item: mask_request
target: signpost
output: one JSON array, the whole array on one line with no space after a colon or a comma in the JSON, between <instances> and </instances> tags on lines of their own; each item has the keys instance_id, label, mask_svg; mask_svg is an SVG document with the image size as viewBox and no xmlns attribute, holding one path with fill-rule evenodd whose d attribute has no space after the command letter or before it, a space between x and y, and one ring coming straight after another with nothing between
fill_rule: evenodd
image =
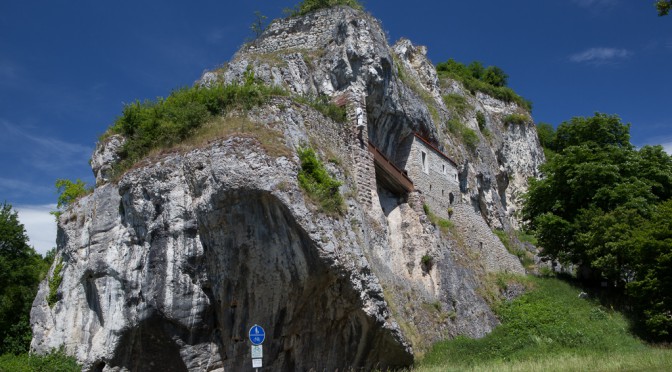
<instances>
[{"instance_id":1,"label":"signpost","mask_svg":"<svg viewBox=\"0 0 672 372\"><path fill-rule=\"evenodd\" d=\"M252 345L251 350L252 362L252 366L257 372L257 369L262 367L263 353L262 344L265 339L265 333L264 329L260 326L256 324L250 328L249 333L249 338Z\"/></svg>"}]
</instances>

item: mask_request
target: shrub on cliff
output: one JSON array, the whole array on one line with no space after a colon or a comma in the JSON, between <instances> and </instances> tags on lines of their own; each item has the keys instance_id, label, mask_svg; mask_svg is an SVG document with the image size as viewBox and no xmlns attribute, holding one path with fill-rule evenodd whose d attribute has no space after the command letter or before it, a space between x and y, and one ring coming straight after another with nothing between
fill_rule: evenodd
<instances>
[{"instance_id":1,"label":"shrub on cliff","mask_svg":"<svg viewBox=\"0 0 672 372\"><path fill-rule=\"evenodd\" d=\"M331 7L339 5L343 5L348 6L354 9L360 10L364 7L356 0L304 0L296 6L290 13L291 16L297 16L304 15L311 12L319 9Z\"/></svg>"},{"instance_id":2,"label":"shrub on cliff","mask_svg":"<svg viewBox=\"0 0 672 372\"><path fill-rule=\"evenodd\" d=\"M343 200L338 189L342 184L330 176L322 163L321 163L313 149L309 148L298 148L298 155L301 162L301 169L298 175L298 180L301 187L307 192L308 196L321 206L324 212L329 213L341 213L343 209Z\"/></svg>"}]
</instances>

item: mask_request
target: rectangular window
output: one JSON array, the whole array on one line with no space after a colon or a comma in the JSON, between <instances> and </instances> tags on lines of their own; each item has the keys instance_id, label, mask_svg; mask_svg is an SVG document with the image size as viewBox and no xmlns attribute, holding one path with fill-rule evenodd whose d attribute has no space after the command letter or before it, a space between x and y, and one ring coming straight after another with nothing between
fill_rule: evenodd
<instances>
[{"instance_id":1,"label":"rectangular window","mask_svg":"<svg viewBox=\"0 0 672 372\"><path fill-rule=\"evenodd\" d=\"M429 168L428 164L427 153L423 151L421 151L421 159L423 172L428 174L429 172Z\"/></svg>"},{"instance_id":2,"label":"rectangular window","mask_svg":"<svg viewBox=\"0 0 672 372\"><path fill-rule=\"evenodd\" d=\"M446 167L444 163L442 166L442 174L445 175L446 175Z\"/></svg>"}]
</instances>

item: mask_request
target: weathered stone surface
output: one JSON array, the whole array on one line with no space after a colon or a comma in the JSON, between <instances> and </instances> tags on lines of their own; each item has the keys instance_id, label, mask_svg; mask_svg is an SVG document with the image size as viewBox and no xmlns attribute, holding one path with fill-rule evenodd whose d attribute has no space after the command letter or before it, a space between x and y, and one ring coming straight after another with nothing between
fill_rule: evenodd
<instances>
[{"instance_id":1,"label":"weathered stone surface","mask_svg":"<svg viewBox=\"0 0 672 372\"><path fill-rule=\"evenodd\" d=\"M265 326L264 365L271 370L287 371L407 366L434 341L459 335L483 337L499 323L480 293L487 272L525 272L519 262L505 250L490 229L516 227L519 195L527 189L527 177L536 175L543 156L533 124L507 126L502 119L521 108L481 94L472 95L456 82L439 80L423 49L404 39L391 48L377 20L346 7L337 7L274 22L259 39L241 49L222 70L205 73L199 84L241 81L249 66L259 80L286 87L293 94L325 94L348 104L348 123L337 123L291 98L276 98L264 106L238 115L283 140L286 154L273 152L260 136L242 128L237 134L145 160L112 184L109 176L124 138L113 136L97 147L91 162L98 185L94 193L78 201L60 217L57 255L64 265L58 301L52 309L47 303L48 281L42 282L31 313L34 351L41 353L60 346L83 362L86 370L227 371L249 367L248 328L255 323ZM424 214L422 189L405 196L394 195L377 184L373 156L367 150L368 139L392 159L416 131L457 161L458 181L452 220L456 227L446 233L433 226ZM295 148L309 144L316 149L330 171L341 183L347 209L340 217L325 215L304 195L296 180L299 168ZM477 132L480 142L475 149L466 149L444 122L455 114L444 105L442 94L461 93L472 107L462 116L465 125ZM490 136L480 132L475 112L484 112Z\"/></svg>"},{"instance_id":2,"label":"weathered stone surface","mask_svg":"<svg viewBox=\"0 0 672 372\"><path fill-rule=\"evenodd\" d=\"M96 180L96 184L103 184L111 179L113 167L120 159L118 153L125 142L125 139L120 135L113 135L98 143L94 152L91 158L91 166Z\"/></svg>"},{"instance_id":3,"label":"weathered stone surface","mask_svg":"<svg viewBox=\"0 0 672 372\"><path fill-rule=\"evenodd\" d=\"M332 238L339 231L345 231L347 222L312 213L304 201L296 182L297 167L293 160L267 157L252 139L230 139L183 155L175 154L123 176L118 186L107 183L61 216L59 227L59 253L64 263L62 297L52 309L46 304L47 286L43 282L32 313L35 335L32 346L38 353L63 345L90 368L147 370L239 370L249 363L246 331L252 323L264 324L269 335L264 351L270 356L266 365L275 370L333 369L338 366L402 366L411 363L411 354L386 307L379 283L367 267L366 259L352 259L362 255L353 234Z\"/></svg>"}]
</instances>

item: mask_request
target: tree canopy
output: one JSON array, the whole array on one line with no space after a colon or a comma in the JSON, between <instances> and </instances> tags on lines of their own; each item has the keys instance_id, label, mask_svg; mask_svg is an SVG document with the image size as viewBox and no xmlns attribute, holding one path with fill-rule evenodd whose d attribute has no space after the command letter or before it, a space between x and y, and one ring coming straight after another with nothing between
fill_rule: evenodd
<instances>
[{"instance_id":1,"label":"tree canopy","mask_svg":"<svg viewBox=\"0 0 672 372\"><path fill-rule=\"evenodd\" d=\"M656 7L658 11L659 16L664 16L669 14L670 9L672 9L672 0L658 0L656 3Z\"/></svg>"},{"instance_id":2,"label":"tree canopy","mask_svg":"<svg viewBox=\"0 0 672 372\"><path fill-rule=\"evenodd\" d=\"M38 284L47 272L49 265L28 243L28 239L24 226L19 222L17 213L10 204L4 203L0 207L0 354L9 352L17 354L27 352L32 335L29 323L29 315L33 300L36 294Z\"/></svg>"},{"instance_id":3,"label":"tree canopy","mask_svg":"<svg viewBox=\"0 0 672 372\"><path fill-rule=\"evenodd\" d=\"M633 299L644 295L651 302L641 311L652 334L666 337L672 335L672 318L663 314L671 309L667 292L672 293L672 280L655 277L667 271L672 254L672 241L660 228L661 224L656 222L672 216L672 158L659 146L646 146L636 150L629 140L629 126L613 115L596 114L592 117L577 117L560 125L552 138L545 132L543 142L551 145L556 152L542 168L543 180L532 180L525 202L524 218L537 236L546 257L565 263L579 265L584 273L590 273L588 279L609 281L614 287L624 290Z\"/></svg>"}]
</instances>

